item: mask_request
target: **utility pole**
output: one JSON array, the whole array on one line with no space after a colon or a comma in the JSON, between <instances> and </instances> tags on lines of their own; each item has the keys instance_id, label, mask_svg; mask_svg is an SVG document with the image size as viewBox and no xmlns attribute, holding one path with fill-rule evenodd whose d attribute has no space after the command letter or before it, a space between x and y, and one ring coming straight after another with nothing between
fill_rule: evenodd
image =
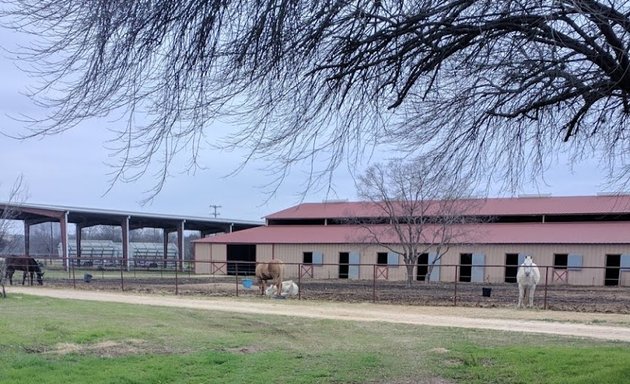
<instances>
[{"instance_id":1,"label":"utility pole","mask_svg":"<svg viewBox=\"0 0 630 384\"><path fill-rule=\"evenodd\" d=\"M219 212L218 214L217 209L223 207L219 205L215 205L211 204L209 207L213 209L213 213L210 214L215 218L219 215Z\"/></svg>"}]
</instances>

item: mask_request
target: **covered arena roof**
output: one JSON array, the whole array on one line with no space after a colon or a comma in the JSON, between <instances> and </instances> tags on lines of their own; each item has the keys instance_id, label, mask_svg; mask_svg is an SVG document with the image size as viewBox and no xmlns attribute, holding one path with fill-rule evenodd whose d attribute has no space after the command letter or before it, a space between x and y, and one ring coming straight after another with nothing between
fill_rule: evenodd
<instances>
[{"instance_id":1,"label":"covered arena roof","mask_svg":"<svg viewBox=\"0 0 630 384\"><path fill-rule=\"evenodd\" d=\"M260 226L262 222L216 218L210 218L167 214L149 213L65 206L34 204L16 204L0 202L0 216L5 218L5 213L11 213L6 216L13 220L21 220L33 224L44 222L58 221L67 213L67 222L78 224L84 227L99 225L119 225L124 218L129 218L129 229L146 228L160 228L168 230L175 230L183 221L185 230L198 230L204 233L230 232Z\"/></svg>"}]
</instances>

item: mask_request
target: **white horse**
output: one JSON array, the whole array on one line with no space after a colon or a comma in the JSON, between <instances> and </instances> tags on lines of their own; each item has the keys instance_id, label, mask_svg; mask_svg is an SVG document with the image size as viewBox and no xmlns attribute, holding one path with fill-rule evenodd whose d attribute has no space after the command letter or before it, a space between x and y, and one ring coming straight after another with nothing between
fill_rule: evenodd
<instances>
[{"instance_id":1,"label":"white horse","mask_svg":"<svg viewBox=\"0 0 630 384\"><path fill-rule=\"evenodd\" d=\"M533 263L532 257L528 255L518 269L517 277L517 281L519 288L519 293L518 308L522 308L524 299L527 295L526 303L527 307L533 307L533 303L536 286L540 280L540 273L538 268L535 263Z\"/></svg>"},{"instance_id":2,"label":"white horse","mask_svg":"<svg viewBox=\"0 0 630 384\"><path fill-rule=\"evenodd\" d=\"M282 297L291 296L297 296L299 292L299 288L297 284L292 280L282 281L282 291L279 296L284 296ZM277 295L277 288L275 285L271 285L266 289L265 294L268 296L273 296Z\"/></svg>"}]
</instances>

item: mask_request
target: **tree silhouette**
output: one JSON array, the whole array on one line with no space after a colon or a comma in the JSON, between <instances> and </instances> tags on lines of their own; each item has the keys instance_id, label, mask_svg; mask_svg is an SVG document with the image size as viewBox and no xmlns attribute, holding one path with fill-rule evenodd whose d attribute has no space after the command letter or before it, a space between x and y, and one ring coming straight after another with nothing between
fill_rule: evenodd
<instances>
[{"instance_id":1,"label":"tree silhouette","mask_svg":"<svg viewBox=\"0 0 630 384\"><path fill-rule=\"evenodd\" d=\"M392 160L385 164L378 163L371 166L358 179L358 197L373 207L374 216L370 218L363 217L350 219L355 224L360 226L367 235L363 238L357 239L359 243L376 244L392 252L401 256L407 271L406 287L411 287L414 279L414 269L417 265L419 256L424 253L431 254L425 281L429 281L433 268L452 246L466 243L472 240L471 224L478 224L483 220L473 215L483 201L471 198L472 192L468 182L463 179L453 179L452 175L441 172L430 163L420 160L410 161Z\"/></svg>"},{"instance_id":2,"label":"tree silhouette","mask_svg":"<svg viewBox=\"0 0 630 384\"><path fill-rule=\"evenodd\" d=\"M189 156L191 168L196 166L199 151L212 145L249 148L249 159L272 159L281 179L295 162L311 161L311 179L327 175L344 160L353 161L376 143L396 144L396 150L408 155L432 156L448 172L464 171L473 176L494 175L508 187L517 186L529 177L538 177L561 152L577 166L582 158L595 158L605 165L609 180L625 185L630 175L627 162L630 77L630 3L619 0L264 0L260 1L190 0L133 1L113 0L13 0L4 7L4 24L39 38L20 58L33 63L32 73L42 75L43 85L31 95L50 110L49 116L36 120L24 137L59 133L90 117L118 114L126 118L116 136L118 169L115 179L132 180L142 176L150 163L161 164L155 194L167 177L169 165L177 154ZM240 128L217 143L212 131L217 118L240 123ZM136 116L148 116L148 123L135 123Z\"/></svg>"}]
</instances>

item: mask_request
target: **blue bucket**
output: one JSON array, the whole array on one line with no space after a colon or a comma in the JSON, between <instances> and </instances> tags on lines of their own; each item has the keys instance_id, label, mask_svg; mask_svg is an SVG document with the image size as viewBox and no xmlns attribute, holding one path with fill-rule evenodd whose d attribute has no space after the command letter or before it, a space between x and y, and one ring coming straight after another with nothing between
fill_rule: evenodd
<instances>
[{"instance_id":1,"label":"blue bucket","mask_svg":"<svg viewBox=\"0 0 630 384\"><path fill-rule=\"evenodd\" d=\"M253 285L253 281L250 279L244 279L242 282L243 287L248 289L252 287Z\"/></svg>"}]
</instances>

